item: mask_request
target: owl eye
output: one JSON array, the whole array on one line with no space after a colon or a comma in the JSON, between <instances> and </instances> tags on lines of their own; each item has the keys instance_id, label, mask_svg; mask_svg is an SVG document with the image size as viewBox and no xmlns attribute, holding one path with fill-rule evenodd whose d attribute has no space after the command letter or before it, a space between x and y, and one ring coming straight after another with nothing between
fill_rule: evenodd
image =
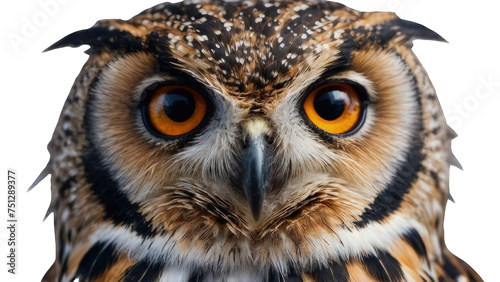
<instances>
[{"instance_id":1,"label":"owl eye","mask_svg":"<svg viewBox=\"0 0 500 282\"><path fill-rule=\"evenodd\" d=\"M333 134L343 134L354 130L362 118L362 101L360 95L351 85L344 83L330 83L325 85L321 86L309 93L304 102L303 106L305 113L310 121L316 126L324 131Z\"/></svg>"},{"instance_id":2,"label":"owl eye","mask_svg":"<svg viewBox=\"0 0 500 282\"><path fill-rule=\"evenodd\" d=\"M146 105L143 110L143 113L147 126L155 132L165 136L179 136L188 133L197 127L203 120L207 111L207 105L206 101L200 93L189 87L178 85L166 85L153 90L151 95Z\"/></svg>"}]
</instances>

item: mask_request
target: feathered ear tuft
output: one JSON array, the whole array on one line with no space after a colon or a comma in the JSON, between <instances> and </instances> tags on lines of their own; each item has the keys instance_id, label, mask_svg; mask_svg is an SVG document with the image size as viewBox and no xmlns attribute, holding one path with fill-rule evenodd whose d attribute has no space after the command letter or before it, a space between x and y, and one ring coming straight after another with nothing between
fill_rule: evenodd
<instances>
[{"instance_id":1,"label":"feathered ear tuft","mask_svg":"<svg viewBox=\"0 0 500 282\"><path fill-rule=\"evenodd\" d=\"M449 42L437 33L428 28L423 25L413 22L397 18L392 21L392 27L400 32L405 36L407 41L420 40L430 40L448 43Z\"/></svg>"},{"instance_id":2,"label":"feathered ear tuft","mask_svg":"<svg viewBox=\"0 0 500 282\"><path fill-rule=\"evenodd\" d=\"M128 52L135 51L143 49L143 43L142 38L134 36L128 31L118 29L113 26L95 26L85 30L81 30L70 34L55 43L42 52L45 52L64 47L78 47L82 45L90 45L91 47L90 52L99 52L101 49L106 48Z\"/></svg>"}]
</instances>

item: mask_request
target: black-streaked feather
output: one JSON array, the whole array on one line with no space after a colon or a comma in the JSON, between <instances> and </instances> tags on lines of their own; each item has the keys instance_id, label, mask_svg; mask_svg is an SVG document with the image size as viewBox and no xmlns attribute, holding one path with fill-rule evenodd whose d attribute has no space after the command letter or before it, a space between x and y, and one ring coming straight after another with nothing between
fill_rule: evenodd
<instances>
[{"instance_id":1,"label":"black-streaked feather","mask_svg":"<svg viewBox=\"0 0 500 282\"><path fill-rule=\"evenodd\" d=\"M427 250L423 241L420 235L416 229L412 228L411 228L402 235L403 239L410 245L421 258L425 258L426 259L428 255Z\"/></svg>"},{"instance_id":2,"label":"black-streaked feather","mask_svg":"<svg viewBox=\"0 0 500 282\"><path fill-rule=\"evenodd\" d=\"M145 261L141 261L127 269L124 274L121 281L129 281L140 282L157 281L159 278L163 270L164 264L158 261L154 262Z\"/></svg>"},{"instance_id":3,"label":"black-streaked feather","mask_svg":"<svg viewBox=\"0 0 500 282\"><path fill-rule=\"evenodd\" d=\"M319 282L345 282L350 281L350 276L347 269L345 261L338 262L331 260L327 266L320 266L317 270L313 271L312 275L315 280Z\"/></svg>"},{"instance_id":4,"label":"black-streaked feather","mask_svg":"<svg viewBox=\"0 0 500 282\"><path fill-rule=\"evenodd\" d=\"M370 254L363 257L362 262L368 273L373 278L379 281L401 281L404 275L400 265L398 261L387 252L383 251L377 251L377 256Z\"/></svg>"},{"instance_id":5,"label":"black-streaked feather","mask_svg":"<svg viewBox=\"0 0 500 282\"><path fill-rule=\"evenodd\" d=\"M76 272L75 278L78 278L82 281L93 281L107 270L112 265L117 261L118 257L117 253L115 251L115 245L108 243L102 243L98 242L87 252L80 262L78 269Z\"/></svg>"}]
</instances>

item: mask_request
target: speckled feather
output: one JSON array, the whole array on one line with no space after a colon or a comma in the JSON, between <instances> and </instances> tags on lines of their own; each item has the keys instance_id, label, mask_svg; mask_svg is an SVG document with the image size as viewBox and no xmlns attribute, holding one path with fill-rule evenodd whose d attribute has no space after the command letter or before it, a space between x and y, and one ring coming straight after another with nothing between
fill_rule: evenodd
<instances>
[{"instance_id":1,"label":"speckled feather","mask_svg":"<svg viewBox=\"0 0 500 282\"><path fill-rule=\"evenodd\" d=\"M449 196L448 185L449 165L456 163L449 146L455 135L447 125L429 78L411 50L411 41L418 39L445 41L439 35L418 24L402 20L392 13L363 13L337 3L320 1L229 1L161 3L128 20L101 20L94 27L67 36L46 50L90 44L89 58L72 88L49 146L51 158L41 177L49 173L52 177L52 200L49 212L54 212L57 258L43 281L142 281L356 281L481 281L470 267L447 250L443 238L444 209ZM151 136L144 127L137 109L146 86L159 81L178 81L195 84L210 90L216 112L201 130L189 136L167 141ZM350 80L365 88L370 99L365 125L352 136L333 136L323 133L305 120L299 106L303 94L320 81ZM261 218L254 222L244 195L234 191L232 184L238 177L238 157L241 151L242 134L258 120L274 139L272 187L265 201Z\"/></svg>"}]
</instances>

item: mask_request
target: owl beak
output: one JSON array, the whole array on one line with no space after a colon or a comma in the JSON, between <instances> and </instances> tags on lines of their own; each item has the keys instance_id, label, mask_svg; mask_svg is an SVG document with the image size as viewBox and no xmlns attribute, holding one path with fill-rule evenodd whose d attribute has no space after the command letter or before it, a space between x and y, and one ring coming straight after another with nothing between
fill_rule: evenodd
<instances>
[{"instance_id":1,"label":"owl beak","mask_svg":"<svg viewBox=\"0 0 500 282\"><path fill-rule=\"evenodd\" d=\"M258 221L260 216L264 200L268 191L269 186L270 164L267 134L263 133L256 136L249 134L246 138L244 147L243 158L242 185L249 203L252 214L255 221Z\"/></svg>"}]
</instances>

